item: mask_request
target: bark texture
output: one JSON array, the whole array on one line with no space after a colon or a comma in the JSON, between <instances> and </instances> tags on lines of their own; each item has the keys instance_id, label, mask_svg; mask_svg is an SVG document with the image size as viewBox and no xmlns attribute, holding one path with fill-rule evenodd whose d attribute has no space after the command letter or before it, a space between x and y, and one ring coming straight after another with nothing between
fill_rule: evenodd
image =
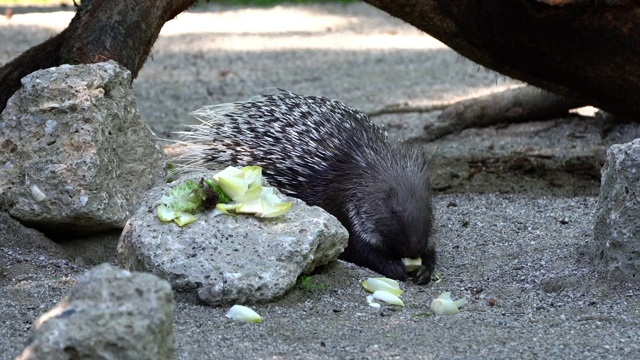
<instances>
[{"instance_id":1,"label":"bark texture","mask_svg":"<svg viewBox=\"0 0 640 360\"><path fill-rule=\"evenodd\" d=\"M368 3L419 28L443 42L470 60L509 76L569 98L596 106L615 114L633 119L640 119L640 1L611 1L595 0L573 1L503 0L410 0L400 1L378 0L364 0Z\"/></svg>"},{"instance_id":2,"label":"bark texture","mask_svg":"<svg viewBox=\"0 0 640 360\"><path fill-rule=\"evenodd\" d=\"M425 125L425 132L430 140L436 139L449 134L473 127L484 127L506 123L516 123L538 118L546 118L565 115L572 109L584 105L578 101L572 101L532 86L525 86L483 96L460 101L446 108L438 117L438 121Z\"/></svg>"},{"instance_id":3,"label":"bark texture","mask_svg":"<svg viewBox=\"0 0 640 360\"><path fill-rule=\"evenodd\" d=\"M37 70L67 64L95 63L113 59L129 70L135 78L142 67L164 23L170 20L193 4L196 0L144 0L138 1L116 0L83 0L77 9L76 14L66 29L43 43L28 50L0 69L0 111L4 110L8 98L20 88L20 78Z\"/></svg>"}]
</instances>

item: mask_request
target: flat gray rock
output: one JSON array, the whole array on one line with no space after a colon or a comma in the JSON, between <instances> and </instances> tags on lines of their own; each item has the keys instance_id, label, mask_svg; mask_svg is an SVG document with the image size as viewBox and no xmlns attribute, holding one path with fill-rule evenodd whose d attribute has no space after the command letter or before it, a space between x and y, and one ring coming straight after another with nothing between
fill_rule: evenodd
<instances>
[{"instance_id":1,"label":"flat gray rock","mask_svg":"<svg viewBox=\"0 0 640 360\"><path fill-rule=\"evenodd\" d=\"M54 308L40 317L33 325L29 342L19 359L46 359L50 360L77 359L173 359L175 347L173 328L175 309L173 294L168 283L150 274L132 273L104 263L79 277L76 285L68 296Z\"/></svg>"},{"instance_id":2,"label":"flat gray rock","mask_svg":"<svg viewBox=\"0 0 640 360\"><path fill-rule=\"evenodd\" d=\"M593 252L595 259L601 263L608 273L617 278L629 281L640 281L640 138L629 143L611 146L606 155L606 162L602 170L602 182L596 214L596 219L594 227Z\"/></svg>"},{"instance_id":3,"label":"flat gray rock","mask_svg":"<svg viewBox=\"0 0 640 360\"><path fill-rule=\"evenodd\" d=\"M166 157L158 145L155 137L140 117L131 88L131 73L111 60L105 63L72 66L68 65L37 71L22 79L22 88L11 97L0 119L1 150L0 156L0 207L26 224L44 231L71 233L84 235L115 228L122 228L144 192L165 176Z\"/></svg>"},{"instance_id":4,"label":"flat gray rock","mask_svg":"<svg viewBox=\"0 0 640 360\"><path fill-rule=\"evenodd\" d=\"M156 209L158 202L169 189L187 179L199 180L203 176L211 177L215 172L199 174L190 174L170 184L155 188L147 194L139 209L128 222L118 243L118 257L120 265L131 270L151 272L169 281L176 291L197 293L198 299L210 305L263 302L271 301L280 297L293 287L301 274L311 272L315 267L324 265L336 259L348 244L348 233L337 219L318 207L310 207L300 200L288 198L293 204L288 212L278 217L263 219L245 215L235 216L220 215L213 217L207 212L198 215L198 220L181 228L173 222L163 222L158 219Z\"/></svg>"}]
</instances>

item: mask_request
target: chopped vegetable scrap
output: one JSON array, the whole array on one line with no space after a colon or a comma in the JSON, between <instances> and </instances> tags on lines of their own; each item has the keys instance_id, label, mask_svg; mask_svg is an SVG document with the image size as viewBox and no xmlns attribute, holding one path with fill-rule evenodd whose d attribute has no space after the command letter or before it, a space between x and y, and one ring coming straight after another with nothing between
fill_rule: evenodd
<instances>
[{"instance_id":1,"label":"chopped vegetable scrap","mask_svg":"<svg viewBox=\"0 0 640 360\"><path fill-rule=\"evenodd\" d=\"M269 218L278 216L288 211L291 206L291 202L282 202L274 192L274 188L262 186L262 169L258 166L247 166L242 168L228 167L214 175L212 179L203 179L199 182L190 180L171 189L168 195L163 196L157 209L159 219L166 222L173 221L181 227L197 220L193 214L215 208L216 214L252 214L257 217Z\"/></svg>"},{"instance_id":2,"label":"chopped vegetable scrap","mask_svg":"<svg viewBox=\"0 0 640 360\"><path fill-rule=\"evenodd\" d=\"M236 320L247 322L256 323L261 323L262 319L259 314L258 314L253 310L245 306L241 305L233 305L230 309L226 315L226 317Z\"/></svg>"}]
</instances>

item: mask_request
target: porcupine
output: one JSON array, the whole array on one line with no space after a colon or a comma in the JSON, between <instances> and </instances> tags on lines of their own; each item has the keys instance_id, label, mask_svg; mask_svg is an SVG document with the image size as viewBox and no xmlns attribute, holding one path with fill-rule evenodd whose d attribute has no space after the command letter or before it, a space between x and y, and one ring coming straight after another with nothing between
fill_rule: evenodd
<instances>
[{"instance_id":1,"label":"porcupine","mask_svg":"<svg viewBox=\"0 0 640 360\"><path fill-rule=\"evenodd\" d=\"M411 275L418 284L429 283L436 259L435 247L432 240L432 196L426 155L420 148L397 142L389 142L385 132L377 126L363 113L335 100L312 96L301 96L279 89L275 94L257 96L239 102L204 107L192 113L202 124L192 126L192 131L183 133L183 138L189 145L183 158L188 161L188 167L196 167L212 163L223 165L261 165L268 181L285 193L322 208L333 215L343 224L350 234L348 245L340 258L375 271L391 279L406 280L408 276L401 258L422 258L422 266Z\"/></svg>"}]
</instances>

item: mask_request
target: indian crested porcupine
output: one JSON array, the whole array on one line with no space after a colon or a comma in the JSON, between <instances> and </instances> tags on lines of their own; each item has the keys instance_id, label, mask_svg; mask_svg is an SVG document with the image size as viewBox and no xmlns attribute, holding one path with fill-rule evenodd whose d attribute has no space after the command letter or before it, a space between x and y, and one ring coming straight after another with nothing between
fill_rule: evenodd
<instances>
[{"instance_id":1,"label":"indian crested porcupine","mask_svg":"<svg viewBox=\"0 0 640 360\"><path fill-rule=\"evenodd\" d=\"M211 163L223 165L261 165L268 181L286 194L321 207L333 215L343 224L350 234L348 246L339 258L371 269L389 278L405 280L408 276L401 258L422 258L422 267L411 274L418 284L428 283L436 261L435 248L432 239L432 195L426 154L418 147L388 141L385 132L374 124L365 114L337 101L315 96L301 96L280 90L272 95L262 95L238 102L204 107L192 113L202 124L192 126L192 132L183 133L183 138L189 145L184 156L190 167L201 167Z\"/></svg>"}]
</instances>

